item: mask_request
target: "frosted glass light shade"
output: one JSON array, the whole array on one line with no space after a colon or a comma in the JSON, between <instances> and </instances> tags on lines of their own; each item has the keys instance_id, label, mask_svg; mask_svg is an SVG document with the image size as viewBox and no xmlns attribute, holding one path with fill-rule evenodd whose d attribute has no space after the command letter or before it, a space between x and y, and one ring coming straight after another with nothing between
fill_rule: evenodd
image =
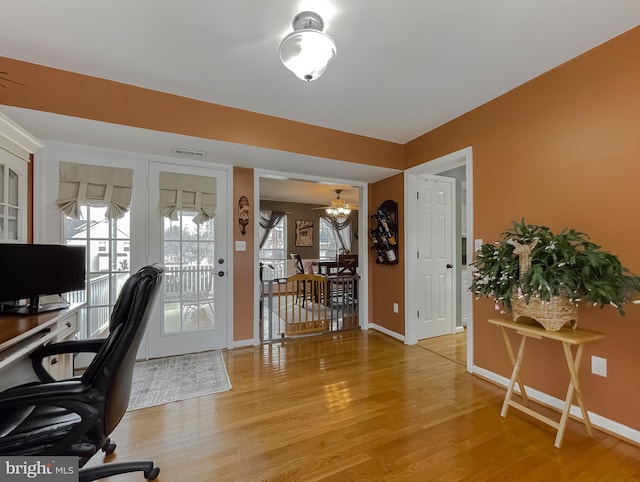
<instances>
[{"instance_id":1,"label":"frosted glass light shade","mask_svg":"<svg viewBox=\"0 0 640 482\"><path fill-rule=\"evenodd\" d=\"M336 47L333 39L322 31L323 24L321 18L312 12L303 12L294 18L294 31L287 35L280 43L279 51L281 62L299 78L306 81L311 81L316 79L324 73L328 64L336 56Z\"/></svg>"}]
</instances>

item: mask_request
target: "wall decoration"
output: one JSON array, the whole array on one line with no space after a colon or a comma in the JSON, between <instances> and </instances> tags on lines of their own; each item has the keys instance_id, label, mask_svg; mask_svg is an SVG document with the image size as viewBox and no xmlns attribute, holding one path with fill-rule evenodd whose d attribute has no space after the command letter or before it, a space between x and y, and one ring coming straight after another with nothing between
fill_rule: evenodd
<instances>
[{"instance_id":1,"label":"wall decoration","mask_svg":"<svg viewBox=\"0 0 640 482\"><path fill-rule=\"evenodd\" d=\"M240 197L238 205L238 220L240 227L240 231L242 235L246 235L246 228L248 225L250 220L249 207L250 209L249 201L247 197L243 195Z\"/></svg>"},{"instance_id":2,"label":"wall decoration","mask_svg":"<svg viewBox=\"0 0 640 482\"><path fill-rule=\"evenodd\" d=\"M309 220L296 220L295 235L295 247L313 247L313 221Z\"/></svg>"},{"instance_id":3,"label":"wall decoration","mask_svg":"<svg viewBox=\"0 0 640 482\"><path fill-rule=\"evenodd\" d=\"M375 213L370 216L371 222L370 233L373 244L371 249L376 255L376 263L383 264L398 264L398 255L399 251L397 237L398 236L397 227L398 213L397 202L390 200L385 200Z\"/></svg>"}]
</instances>

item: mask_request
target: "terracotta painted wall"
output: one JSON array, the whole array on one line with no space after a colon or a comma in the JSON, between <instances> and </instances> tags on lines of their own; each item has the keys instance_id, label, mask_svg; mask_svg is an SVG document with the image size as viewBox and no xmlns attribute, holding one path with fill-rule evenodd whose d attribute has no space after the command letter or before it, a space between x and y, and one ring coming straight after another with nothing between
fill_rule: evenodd
<instances>
[{"instance_id":1,"label":"terracotta painted wall","mask_svg":"<svg viewBox=\"0 0 640 482\"><path fill-rule=\"evenodd\" d=\"M233 341L250 340L254 338L254 276L255 272L254 261L254 221L257 211L256 202L253 197L253 169L233 167L233 203L231 213L233 221L233 236L234 244L231 248L233 255L234 277L233 281L234 295L233 308L234 312ZM238 220L238 203L241 196L245 196L249 199L250 213L250 219L244 236L241 232ZM246 241L246 251L235 251L235 241Z\"/></svg>"},{"instance_id":2,"label":"terracotta painted wall","mask_svg":"<svg viewBox=\"0 0 640 482\"><path fill-rule=\"evenodd\" d=\"M4 57L0 57L0 71L11 72L12 79L25 85L0 89L0 104L8 105L166 132L170 132L223 141L377 166L401 169L403 162L402 145L390 142L343 132L174 95Z\"/></svg>"},{"instance_id":3,"label":"terracotta painted wall","mask_svg":"<svg viewBox=\"0 0 640 482\"><path fill-rule=\"evenodd\" d=\"M404 241L402 235L404 228L404 179L403 174L398 174L370 186L369 193L369 216L373 214L384 201L390 199L398 202L399 219L398 224L399 264L393 265L376 264L372 253L368 252L370 285L369 298L369 321L401 335L405 334L404 299L404 262L402 253ZM399 313L393 313L393 303L398 303ZM369 247L372 244L369 238Z\"/></svg>"},{"instance_id":4,"label":"terracotta painted wall","mask_svg":"<svg viewBox=\"0 0 640 482\"><path fill-rule=\"evenodd\" d=\"M467 146L473 147L475 237L493 242L513 221L524 217L528 222L550 226L554 230L571 227L589 234L593 241L619 257L623 265L640 275L640 222L636 213L640 202L640 31L638 27L614 39L425 135L405 145L406 166L411 167ZM589 410L640 431L640 384L636 383L640 369L640 305L630 305L626 317L620 317L614 309L581 308L579 326L607 333L604 340L586 346L580 374ZM523 375L527 383L558 398L564 399L568 376L559 346L549 342L528 343ZM499 331L484 320L497 315L490 301L480 300L474 304L476 365L509 377L510 369ZM591 354L608 358L608 378L590 374Z\"/></svg>"}]
</instances>

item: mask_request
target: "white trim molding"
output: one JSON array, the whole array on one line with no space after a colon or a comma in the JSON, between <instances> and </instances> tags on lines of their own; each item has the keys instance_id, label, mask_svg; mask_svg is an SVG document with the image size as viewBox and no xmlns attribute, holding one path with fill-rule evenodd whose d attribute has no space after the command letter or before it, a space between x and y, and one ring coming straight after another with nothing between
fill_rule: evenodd
<instances>
[{"instance_id":1,"label":"white trim molding","mask_svg":"<svg viewBox=\"0 0 640 482\"><path fill-rule=\"evenodd\" d=\"M615 436L623 440L639 445L640 443L640 431L604 417L596 413L587 410L592 425L607 433ZM560 413L564 407L564 401L528 386L525 385L526 391L528 398L542 404L557 409ZM500 375L480 367L473 365L473 374L501 386L506 388L509 383L509 379ZM570 415L576 419L583 420L582 414L580 408L576 405L572 404L570 410ZM517 383L516 385L516 393L520 393ZM496 407L496 411L499 411L500 407Z\"/></svg>"},{"instance_id":2,"label":"white trim molding","mask_svg":"<svg viewBox=\"0 0 640 482\"><path fill-rule=\"evenodd\" d=\"M42 143L18 124L4 114L0 112L0 147L1 147L24 160L29 161L29 154L34 153L39 149L45 147Z\"/></svg>"}]
</instances>

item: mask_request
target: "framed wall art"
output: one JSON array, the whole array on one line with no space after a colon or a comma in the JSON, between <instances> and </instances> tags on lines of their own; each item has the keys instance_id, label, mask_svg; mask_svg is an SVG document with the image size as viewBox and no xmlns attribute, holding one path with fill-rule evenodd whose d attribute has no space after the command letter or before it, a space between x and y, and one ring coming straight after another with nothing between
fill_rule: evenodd
<instances>
[{"instance_id":1,"label":"framed wall art","mask_svg":"<svg viewBox=\"0 0 640 482\"><path fill-rule=\"evenodd\" d=\"M295 220L295 247L313 247L313 221L309 220Z\"/></svg>"}]
</instances>

